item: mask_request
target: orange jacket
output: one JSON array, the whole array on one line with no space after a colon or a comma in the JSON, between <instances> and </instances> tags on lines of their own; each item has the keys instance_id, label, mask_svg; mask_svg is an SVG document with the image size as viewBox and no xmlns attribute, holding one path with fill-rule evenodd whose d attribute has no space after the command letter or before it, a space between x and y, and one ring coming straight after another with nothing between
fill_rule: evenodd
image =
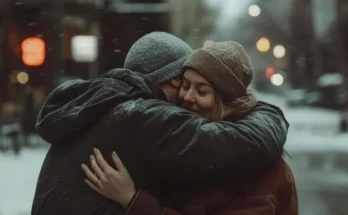
<instances>
[{"instance_id":1,"label":"orange jacket","mask_svg":"<svg viewBox=\"0 0 348 215\"><path fill-rule=\"evenodd\" d=\"M140 189L131 203L126 213L128 215L179 215L183 214L192 215L203 215L207 214L212 215L298 215L298 204L297 193L292 171L283 159L279 159L266 173L260 174L254 177L250 180L241 180L237 182L207 186L198 188L188 194L184 200L184 205L180 213L171 208L162 206L156 198L145 191Z\"/></svg>"}]
</instances>

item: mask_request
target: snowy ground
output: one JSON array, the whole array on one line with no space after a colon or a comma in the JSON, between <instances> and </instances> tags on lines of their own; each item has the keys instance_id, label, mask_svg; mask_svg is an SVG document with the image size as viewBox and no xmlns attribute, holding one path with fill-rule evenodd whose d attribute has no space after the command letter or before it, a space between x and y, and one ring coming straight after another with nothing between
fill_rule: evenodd
<instances>
[{"instance_id":1,"label":"snowy ground","mask_svg":"<svg viewBox=\"0 0 348 215\"><path fill-rule=\"evenodd\" d=\"M337 135L336 132L338 124L338 120L339 114L336 112L319 109L308 108L296 109L297 110L286 108L284 100L280 97L261 94L257 98L280 106L284 111L286 116L291 124L291 128L287 143L287 148L290 153L301 150L311 150L316 149L325 151L328 147L332 149L335 148L340 151L345 150L348 152L348 135ZM24 149L18 157L11 153L4 154L0 153L0 168L1 172L0 183L0 215L29 215L33 197L35 190L36 182L47 148L41 148L39 149Z\"/></svg>"},{"instance_id":2,"label":"snowy ground","mask_svg":"<svg viewBox=\"0 0 348 215\"><path fill-rule=\"evenodd\" d=\"M34 194L37 180L38 176L44 157L46 153L47 149L24 149L19 157L11 153L3 154L0 153L0 168L1 172L0 183L0 215L29 215Z\"/></svg>"},{"instance_id":3,"label":"snowy ground","mask_svg":"<svg viewBox=\"0 0 348 215\"><path fill-rule=\"evenodd\" d=\"M294 131L297 135L298 132L302 133L304 132L308 134L319 136L330 136L337 135L339 123L340 115L339 111L335 111L319 108L308 107L294 108L290 108L286 106L285 98L278 96L260 93L256 93L258 100L265 101L278 106L284 111L284 113L290 124L290 136Z\"/></svg>"}]
</instances>

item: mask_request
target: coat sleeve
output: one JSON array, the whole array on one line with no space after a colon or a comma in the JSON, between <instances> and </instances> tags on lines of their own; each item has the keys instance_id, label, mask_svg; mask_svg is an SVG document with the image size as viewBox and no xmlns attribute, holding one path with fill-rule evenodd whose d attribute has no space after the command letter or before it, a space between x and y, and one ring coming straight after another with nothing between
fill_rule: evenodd
<instances>
[{"instance_id":1,"label":"coat sleeve","mask_svg":"<svg viewBox=\"0 0 348 215\"><path fill-rule=\"evenodd\" d=\"M278 212L279 214L290 215L298 215L298 198L297 191L293 174L288 164L284 163L285 165L285 171L283 183L281 185L278 192L279 194L279 203Z\"/></svg>"},{"instance_id":2,"label":"coat sleeve","mask_svg":"<svg viewBox=\"0 0 348 215\"><path fill-rule=\"evenodd\" d=\"M169 180L174 177L176 181L184 180L189 181L216 180L247 176L259 171L274 162L282 152L287 137L288 125L280 110L273 106L265 104L260 105L246 117L234 123L225 121L221 122L212 122L187 112L179 108L157 100L140 100L124 103L123 112L117 113L123 117L124 123L127 128L133 131L134 149L140 151L145 163L149 164L154 173Z\"/></svg>"},{"instance_id":3,"label":"coat sleeve","mask_svg":"<svg viewBox=\"0 0 348 215\"><path fill-rule=\"evenodd\" d=\"M266 195L251 195L248 199L240 201L233 201L223 202L216 207L214 211L213 210L211 214L218 215L276 215L276 207L274 199L271 198L274 196Z\"/></svg>"},{"instance_id":4,"label":"coat sleeve","mask_svg":"<svg viewBox=\"0 0 348 215\"><path fill-rule=\"evenodd\" d=\"M157 198L156 198L142 189L139 189L139 190L128 207L126 211L126 215L180 215L182 214L178 212L173 209L167 207L163 207Z\"/></svg>"}]
</instances>

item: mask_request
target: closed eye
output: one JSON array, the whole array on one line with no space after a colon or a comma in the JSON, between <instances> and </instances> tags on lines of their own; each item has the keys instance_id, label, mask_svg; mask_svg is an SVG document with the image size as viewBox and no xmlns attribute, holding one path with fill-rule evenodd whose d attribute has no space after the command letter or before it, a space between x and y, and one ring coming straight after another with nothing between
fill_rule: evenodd
<instances>
[{"instance_id":1,"label":"closed eye","mask_svg":"<svg viewBox=\"0 0 348 215\"><path fill-rule=\"evenodd\" d=\"M206 95L212 93L212 88L209 86L205 85L201 85L198 90L198 93L201 95Z\"/></svg>"},{"instance_id":2,"label":"closed eye","mask_svg":"<svg viewBox=\"0 0 348 215\"><path fill-rule=\"evenodd\" d=\"M209 94L210 93L206 92L198 91L198 94L201 96L205 96Z\"/></svg>"}]
</instances>

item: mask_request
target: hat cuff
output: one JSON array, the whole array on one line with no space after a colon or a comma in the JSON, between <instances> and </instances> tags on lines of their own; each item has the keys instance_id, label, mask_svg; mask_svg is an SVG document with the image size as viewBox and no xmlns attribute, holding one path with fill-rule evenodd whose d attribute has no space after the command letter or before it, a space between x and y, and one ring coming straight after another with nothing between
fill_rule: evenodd
<instances>
[{"instance_id":1,"label":"hat cuff","mask_svg":"<svg viewBox=\"0 0 348 215\"><path fill-rule=\"evenodd\" d=\"M224 63L208 52L203 50L196 50L189 58L185 63L183 67L187 67L191 68L195 70L208 80L213 86L216 90L224 96L231 97L231 96L236 97L244 96L246 93L246 88L242 82L238 79L231 69L227 67Z\"/></svg>"},{"instance_id":2,"label":"hat cuff","mask_svg":"<svg viewBox=\"0 0 348 215\"><path fill-rule=\"evenodd\" d=\"M165 66L158 70L147 75L144 75L151 81L152 81L157 84L161 84L170 80L173 78L182 74L182 66L187 59L188 59L189 55L187 55Z\"/></svg>"}]
</instances>

